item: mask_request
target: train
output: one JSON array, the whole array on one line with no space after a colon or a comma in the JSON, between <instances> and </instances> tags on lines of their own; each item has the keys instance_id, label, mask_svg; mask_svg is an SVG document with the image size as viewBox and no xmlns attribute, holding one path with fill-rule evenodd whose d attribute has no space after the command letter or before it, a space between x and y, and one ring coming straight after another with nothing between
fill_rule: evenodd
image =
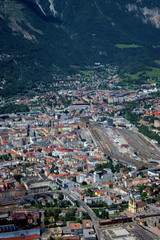
<instances>
[{"instance_id":1,"label":"train","mask_svg":"<svg viewBox=\"0 0 160 240\"><path fill-rule=\"evenodd\" d=\"M113 225L122 223L131 222L132 222L132 217L119 217L115 218L112 218L104 220L99 220L99 226L102 227L100 226Z\"/></svg>"}]
</instances>

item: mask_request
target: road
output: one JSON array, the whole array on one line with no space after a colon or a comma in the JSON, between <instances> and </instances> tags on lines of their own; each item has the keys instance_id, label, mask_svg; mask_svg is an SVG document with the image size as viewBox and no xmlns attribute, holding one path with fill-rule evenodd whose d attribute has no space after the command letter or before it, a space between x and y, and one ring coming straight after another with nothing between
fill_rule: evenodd
<instances>
[{"instance_id":1,"label":"road","mask_svg":"<svg viewBox=\"0 0 160 240\"><path fill-rule=\"evenodd\" d=\"M92 223L96 232L97 236L97 239L101 240L99 239L101 239L100 235L101 236L99 225L99 219L88 205L83 201L73 194L67 190L62 190L63 194L65 195L72 196L72 194L75 199L76 197L76 199L82 208L87 212L90 217L92 221Z\"/></svg>"},{"instance_id":2,"label":"road","mask_svg":"<svg viewBox=\"0 0 160 240\"><path fill-rule=\"evenodd\" d=\"M99 219L95 214L88 206L88 205L76 196L69 192L71 191L67 190L63 190L62 188L61 192L66 195L71 196L73 195L74 199L75 197L76 199L80 205L88 214L91 218L93 225L94 228L96 232L97 236L97 237L99 240L101 239L100 237L99 220ZM28 195L21 197L8 199L8 202L15 202L15 204L22 202L23 200L23 203L25 199L34 199L33 197L37 194L28 194ZM43 225L44 219L44 217L43 210L40 212L42 212L41 225ZM6 209L5 208L0 210L2 212L6 212ZM47 194L51 194L54 192L46 192L48 193L44 193ZM7 212L8 210L10 208L7 208ZM3 202L6 203L6 202L7 201ZM42 194L44 194L43 192ZM18 201L19 199L19 202Z\"/></svg>"}]
</instances>

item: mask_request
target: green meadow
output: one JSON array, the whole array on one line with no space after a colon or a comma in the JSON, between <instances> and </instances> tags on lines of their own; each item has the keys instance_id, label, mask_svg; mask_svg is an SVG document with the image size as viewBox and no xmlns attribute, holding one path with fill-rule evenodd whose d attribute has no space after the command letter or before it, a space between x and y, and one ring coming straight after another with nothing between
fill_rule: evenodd
<instances>
[{"instance_id":1,"label":"green meadow","mask_svg":"<svg viewBox=\"0 0 160 240\"><path fill-rule=\"evenodd\" d=\"M142 76L150 78L159 78L160 76L160 68L152 67L150 72L150 70L148 70L135 73L137 74L131 74L127 73L123 74L127 77L128 76L130 78L135 80L140 78Z\"/></svg>"},{"instance_id":2,"label":"green meadow","mask_svg":"<svg viewBox=\"0 0 160 240\"><path fill-rule=\"evenodd\" d=\"M135 44L116 44L115 46L118 48L124 49L127 48L137 48L142 46Z\"/></svg>"}]
</instances>

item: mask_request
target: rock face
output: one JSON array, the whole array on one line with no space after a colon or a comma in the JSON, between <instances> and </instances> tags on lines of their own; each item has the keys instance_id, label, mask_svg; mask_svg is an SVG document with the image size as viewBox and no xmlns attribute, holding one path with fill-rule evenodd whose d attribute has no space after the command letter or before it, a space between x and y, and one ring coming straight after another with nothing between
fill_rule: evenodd
<instances>
[{"instance_id":1,"label":"rock face","mask_svg":"<svg viewBox=\"0 0 160 240\"><path fill-rule=\"evenodd\" d=\"M144 47L136 51L136 54L142 54L142 50L148 51L144 55L148 58L149 50L148 46L158 45L160 37L160 17L159 10L160 4L159 0L85 0L6 0L0 1L0 66L2 70L0 74L0 87L3 87L2 95L12 94L12 92L18 92L34 86L34 83L38 81L51 81L55 72L68 71L73 71L72 66L82 66L92 64L97 61L99 62L115 64L123 63L128 65L133 54L129 49L126 54L122 54L121 50L116 48L116 44L137 44ZM154 61L158 59L155 55L149 58ZM136 56L132 61L137 61Z\"/></svg>"},{"instance_id":2,"label":"rock face","mask_svg":"<svg viewBox=\"0 0 160 240\"><path fill-rule=\"evenodd\" d=\"M139 6L138 8L137 4L127 4L126 7L129 12L134 12L137 17L141 18L144 23L148 24L149 22L152 23L158 30L160 27L160 13L158 8L157 7L151 8Z\"/></svg>"}]
</instances>

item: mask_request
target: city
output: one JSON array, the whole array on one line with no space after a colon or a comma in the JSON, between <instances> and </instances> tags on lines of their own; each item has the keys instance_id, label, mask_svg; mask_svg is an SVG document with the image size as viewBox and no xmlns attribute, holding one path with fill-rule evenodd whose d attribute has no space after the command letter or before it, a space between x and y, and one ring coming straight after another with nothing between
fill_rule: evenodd
<instances>
[{"instance_id":1,"label":"city","mask_svg":"<svg viewBox=\"0 0 160 240\"><path fill-rule=\"evenodd\" d=\"M128 240L145 239L160 239L160 233L160 137L160 103L158 86L153 80L149 83L134 89L120 85L121 81L115 73L115 67L96 65L87 70L75 75L69 76L55 75L53 84L39 84L36 89L31 90L23 96L18 95L13 98L1 99L0 111L4 113L0 115L0 220L0 239L24 239L22 235L27 239L82 239L86 240L105 239L124 239Z\"/></svg>"}]
</instances>

